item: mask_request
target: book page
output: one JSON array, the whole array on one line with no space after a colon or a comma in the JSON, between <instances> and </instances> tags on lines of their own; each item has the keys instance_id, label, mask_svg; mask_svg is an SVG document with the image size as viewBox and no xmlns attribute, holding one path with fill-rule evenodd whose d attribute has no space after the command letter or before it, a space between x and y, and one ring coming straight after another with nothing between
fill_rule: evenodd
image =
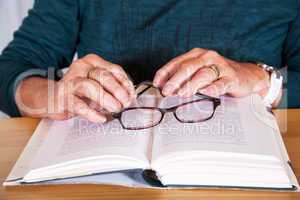
<instances>
[{"instance_id":1,"label":"book page","mask_svg":"<svg viewBox=\"0 0 300 200\"><path fill-rule=\"evenodd\" d=\"M221 104L217 109L213 118L205 122L193 123L181 123L170 113L166 114L162 123L154 129L154 140L152 156L152 160L158 159L160 157L174 152L197 151L229 152L247 154L251 154L281 158L279 149L276 143L275 134L279 133L274 131L274 118L268 114L259 96L253 96L240 99L236 99L227 97L222 97ZM191 110L191 115L196 111ZM163 103L167 105L169 103Z\"/></svg>"},{"instance_id":2,"label":"book page","mask_svg":"<svg viewBox=\"0 0 300 200\"><path fill-rule=\"evenodd\" d=\"M55 121L51 127L45 142L38 153L31 166L31 169L34 169L62 163L79 159L83 159L89 157L114 155L119 156L123 156L139 160L146 163L149 163L149 157L151 134L149 130L132 131L124 130L117 119L116 119L104 124L98 124L92 123L82 118L74 118L66 121Z\"/></svg>"},{"instance_id":3,"label":"book page","mask_svg":"<svg viewBox=\"0 0 300 200\"><path fill-rule=\"evenodd\" d=\"M31 169L46 167L57 164L61 164L69 161L73 161L90 157L105 156L114 156L125 157L143 162L150 166L149 162L150 162L152 150L152 133L153 129L133 130L124 129L121 124L119 119L110 119L107 123L101 124L92 123L85 119L78 117L64 121L54 121L49 129L49 133L32 164ZM135 107L148 106L152 107L157 105L157 99L156 95L150 94L154 91L149 91L148 94L139 97L136 101L132 103L131 107ZM137 110L136 112L128 112L131 114L123 114L122 120L124 125L124 120L130 123L139 125L146 118L141 111Z\"/></svg>"},{"instance_id":4,"label":"book page","mask_svg":"<svg viewBox=\"0 0 300 200\"><path fill-rule=\"evenodd\" d=\"M14 166L6 180L7 181L11 181L20 179L25 176L28 171L30 170L30 166L34 158L37 154L40 148L45 141L45 139L47 136L47 131L44 130L48 130L51 125L52 121L47 119L43 119L39 124L35 131L33 135L30 139Z\"/></svg>"}]
</instances>

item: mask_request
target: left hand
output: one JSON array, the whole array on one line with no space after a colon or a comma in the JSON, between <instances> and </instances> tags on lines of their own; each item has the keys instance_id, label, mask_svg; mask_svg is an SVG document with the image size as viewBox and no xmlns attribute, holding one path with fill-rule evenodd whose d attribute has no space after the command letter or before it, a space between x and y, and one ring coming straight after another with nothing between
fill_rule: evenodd
<instances>
[{"instance_id":1,"label":"left hand","mask_svg":"<svg viewBox=\"0 0 300 200\"><path fill-rule=\"evenodd\" d=\"M205 49L197 48L175 58L158 70L153 81L155 86L162 88L162 91L165 96L176 95L187 97L191 96L198 92L211 96L217 97L221 95L227 94L234 97L240 97L247 96L253 93L257 93L264 96L268 90L270 84L269 81L269 74L255 64L247 63L240 63L226 58L218 54L217 52ZM214 71L211 66L217 67L219 74Z\"/></svg>"}]
</instances>

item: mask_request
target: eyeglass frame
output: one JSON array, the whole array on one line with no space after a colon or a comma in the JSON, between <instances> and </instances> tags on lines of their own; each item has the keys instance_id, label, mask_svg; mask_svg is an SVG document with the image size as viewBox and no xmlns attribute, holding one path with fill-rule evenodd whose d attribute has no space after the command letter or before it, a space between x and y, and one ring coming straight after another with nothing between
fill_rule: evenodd
<instances>
[{"instance_id":1,"label":"eyeglass frame","mask_svg":"<svg viewBox=\"0 0 300 200\"><path fill-rule=\"evenodd\" d=\"M123 129L128 130L142 130L154 127L160 124L164 118L164 114L172 112L174 116L179 122L184 123L198 123L206 121L212 119L215 114L216 108L221 105L221 100L218 98L213 97L202 94L198 92L195 95L199 97L203 97L203 98L187 102L174 106L167 108L163 108L146 106L136 107L132 107L126 108L121 111L117 113L111 113L111 115L114 119L118 119ZM130 110L137 110L139 109L146 109L159 111L161 114L161 119L156 123L150 126L139 128L130 128L125 126L122 121L122 114ZM180 107L190 104L199 102L205 100L210 100L213 104L213 110L212 114L208 118L199 120L194 120L184 121L179 118L176 113L176 110ZM160 93L163 98L164 96L161 89L153 85L151 81L145 81L135 85L135 89L139 88L140 86L145 85L146 87L141 91L137 94L137 98L141 96L144 93L151 88L157 89Z\"/></svg>"}]
</instances>

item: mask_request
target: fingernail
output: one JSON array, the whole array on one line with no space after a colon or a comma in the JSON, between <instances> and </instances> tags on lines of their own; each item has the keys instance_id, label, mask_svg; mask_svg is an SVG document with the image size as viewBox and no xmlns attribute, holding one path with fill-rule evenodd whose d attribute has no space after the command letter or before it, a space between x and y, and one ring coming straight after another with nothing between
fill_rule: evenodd
<instances>
[{"instance_id":1,"label":"fingernail","mask_svg":"<svg viewBox=\"0 0 300 200\"><path fill-rule=\"evenodd\" d=\"M110 105L110 108L112 112L119 112L121 110L121 106L119 106L113 103L113 104Z\"/></svg>"},{"instance_id":2,"label":"fingernail","mask_svg":"<svg viewBox=\"0 0 300 200\"><path fill-rule=\"evenodd\" d=\"M154 78L153 85L156 87L160 86L159 85L159 81L155 79Z\"/></svg>"},{"instance_id":3,"label":"fingernail","mask_svg":"<svg viewBox=\"0 0 300 200\"><path fill-rule=\"evenodd\" d=\"M166 85L163 89L163 91L162 91L164 95L171 95L175 88L170 84Z\"/></svg>"},{"instance_id":4,"label":"fingernail","mask_svg":"<svg viewBox=\"0 0 300 200\"><path fill-rule=\"evenodd\" d=\"M131 105L131 101L127 101L124 105L125 107L129 107Z\"/></svg>"}]
</instances>

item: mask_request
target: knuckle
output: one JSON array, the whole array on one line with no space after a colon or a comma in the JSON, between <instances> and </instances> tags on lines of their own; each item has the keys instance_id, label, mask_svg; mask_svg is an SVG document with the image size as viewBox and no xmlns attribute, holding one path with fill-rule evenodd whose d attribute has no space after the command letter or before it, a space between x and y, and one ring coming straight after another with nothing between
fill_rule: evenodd
<instances>
[{"instance_id":1,"label":"knuckle","mask_svg":"<svg viewBox=\"0 0 300 200\"><path fill-rule=\"evenodd\" d=\"M157 75L161 77L162 76L166 76L168 73L167 74L166 70L162 69L159 69L156 73Z\"/></svg>"},{"instance_id":2,"label":"knuckle","mask_svg":"<svg viewBox=\"0 0 300 200\"><path fill-rule=\"evenodd\" d=\"M112 64L112 68L119 70L123 70L123 69L120 65L116 64Z\"/></svg>"},{"instance_id":3,"label":"knuckle","mask_svg":"<svg viewBox=\"0 0 300 200\"><path fill-rule=\"evenodd\" d=\"M217 52L213 50L209 50L204 54L207 56L211 58L215 58L219 56L218 52Z\"/></svg>"},{"instance_id":4,"label":"knuckle","mask_svg":"<svg viewBox=\"0 0 300 200\"><path fill-rule=\"evenodd\" d=\"M70 68L73 69L77 70L77 71L82 69L84 66L86 68L90 66L86 63L86 62L81 59L79 59L75 61L71 64Z\"/></svg>"},{"instance_id":5,"label":"knuckle","mask_svg":"<svg viewBox=\"0 0 300 200\"><path fill-rule=\"evenodd\" d=\"M207 50L201 48L195 47L197 48L193 48L190 52L196 56L199 56L203 54L203 52L206 52Z\"/></svg>"},{"instance_id":6,"label":"knuckle","mask_svg":"<svg viewBox=\"0 0 300 200\"><path fill-rule=\"evenodd\" d=\"M104 59L103 59L99 56L95 54L89 54L87 55L81 59L85 61L88 63L91 63L94 67L94 65L97 66L101 65L104 61Z\"/></svg>"},{"instance_id":7,"label":"knuckle","mask_svg":"<svg viewBox=\"0 0 300 200\"><path fill-rule=\"evenodd\" d=\"M194 48L190 51L194 52L199 53L201 52L201 49L197 47Z\"/></svg>"},{"instance_id":8,"label":"knuckle","mask_svg":"<svg viewBox=\"0 0 300 200\"><path fill-rule=\"evenodd\" d=\"M190 69L191 67L195 65L195 62L193 61L186 61L188 62L184 62L180 65L179 70L185 71Z\"/></svg>"},{"instance_id":9,"label":"knuckle","mask_svg":"<svg viewBox=\"0 0 300 200\"><path fill-rule=\"evenodd\" d=\"M120 65L114 64L113 63L110 67L111 71L114 73L119 74L123 74L124 73L123 69Z\"/></svg>"},{"instance_id":10,"label":"knuckle","mask_svg":"<svg viewBox=\"0 0 300 200\"><path fill-rule=\"evenodd\" d=\"M168 65L173 65L177 63L183 55L180 55L180 56L173 58L169 61Z\"/></svg>"},{"instance_id":11,"label":"knuckle","mask_svg":"<svg viewBox=\"0 0 300 200\"><path fill-rule=\"evenodd\" d=\"M74 64L79 65L88 65L81 59L77 59L79 60L74 61Z\"/></svg>"},{"instance_id":12,"label":"knuckle","mask_svg":"<svg viewBox=\"0 0 300 200\"><path fill-rule=\"evenodd\" d=\"M82 59L97 59L101 58L97 55L93 53L92 53L90 54L89 54L83 57L85 58Z\"/></svg>"}]
</instances>

